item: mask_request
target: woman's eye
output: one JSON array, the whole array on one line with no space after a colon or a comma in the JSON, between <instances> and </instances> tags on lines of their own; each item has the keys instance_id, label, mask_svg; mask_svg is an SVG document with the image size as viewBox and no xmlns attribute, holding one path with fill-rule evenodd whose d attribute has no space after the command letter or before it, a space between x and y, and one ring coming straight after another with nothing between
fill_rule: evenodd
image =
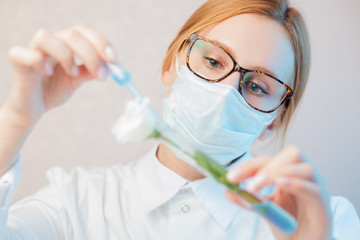
<instances>
[{"instance_id":1,"label":"woman's eye","mask_svg":"<svg viewBox=\"0 0 360 240\"><path fill-rule=\"evenodd\" d=\"M257 84L253 82L247 81L246 84L247 88L252 92L258 94L262 94L266 95L267 93L266 91Z\"/></svg>"},{"instance_id":2,"label":"woman's eye","mask_svg":"<svg viewBox=\"0 0 360 240\"><path fill-rule=\"evenodd\" d=\"M212 68L220 68L221 66L220 62L212 58L208 57L204 57L206 56L202 57L207 60L208 67L209 66Z\"/></svg>"}]
</instances>

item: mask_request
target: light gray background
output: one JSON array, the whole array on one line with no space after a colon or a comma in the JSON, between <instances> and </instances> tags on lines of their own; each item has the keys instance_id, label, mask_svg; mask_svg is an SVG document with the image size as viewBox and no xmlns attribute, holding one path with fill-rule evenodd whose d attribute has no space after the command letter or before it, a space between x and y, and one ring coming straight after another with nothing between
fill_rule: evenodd
<instances>
[{"instance_id":1,"label":"light gray background","mask_svg":"<svg viewBox=\"0 0 360 240\"><path fill-rule=\"evenodd\" d=\"M360 30L359 26L360 18L358 11L360 4L359 0L302 0L292 1L304 14L310 31L313 57L311 74L304 100L290 127L285 145L295 144L309 157L326 179L329 191L333 195L342 195L350 199L359 212L360 208L359 173L360 162L359 155L360 116L359 103ZM44 27L53 32L79 23L87 23L102 32L113 44L119 53L120 58L133 75L135 84L144 94L149 96L156 109L160 112L165 89L160 81L160 66L167 47L181 26L194 10L204 2L203 0L183 0L179 1L159 0L142 1L126 0L105 0L99 1L79 0L75 1L29 0L18 1L1 0L0 5L1 41L0 48L0 103L3 103L11 86L13 73L7 54L10 47L15 44L26 45L38 28ZM46 184L45 171L52 166L60 165L69 170L78 165L89 167L127 162L142 156L155 142L119 145L110 133L110 128L123 111L123 102L129 99L129 95L109 79L106 83L95 81L84 85L67 104L48 113L37 126L22 150L22 173L21 182L15 200L30 194Z\"/></svg>"}]
</instances>

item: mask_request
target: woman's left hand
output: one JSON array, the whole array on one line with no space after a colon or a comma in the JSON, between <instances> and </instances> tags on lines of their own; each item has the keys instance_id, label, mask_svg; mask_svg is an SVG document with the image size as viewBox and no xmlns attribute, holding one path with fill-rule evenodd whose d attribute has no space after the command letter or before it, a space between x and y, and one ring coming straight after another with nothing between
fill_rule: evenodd
<instances>
[{"instance_id":1,"label":"woman's left hand","mask_svg":"<svg viewBox=\"0 0 360 240\"><path fill-rule=\"evenodd\" d=\"M331 239L331 221L329 205L329 197L324 186L323 186L319 176L314 169L304 158L296 147L291 146L286 148L277 155L273 157L269 156L262 156L242 164L228 172L227 177L230 182L235 184L239 184L249 177L253 177L246 185L246 189L251 192L257 192L267 185L274 184L276 185L275 191L269 198L288 212L295 217L298 223L298 229L291 235L286 235L275 227L271 226L272 231L277 240L294 239L311 239L324 240ZM242 200L240 196L229 191L226 194L229 199L235 203L241 205Z\"/></svg>"}]
</instances>

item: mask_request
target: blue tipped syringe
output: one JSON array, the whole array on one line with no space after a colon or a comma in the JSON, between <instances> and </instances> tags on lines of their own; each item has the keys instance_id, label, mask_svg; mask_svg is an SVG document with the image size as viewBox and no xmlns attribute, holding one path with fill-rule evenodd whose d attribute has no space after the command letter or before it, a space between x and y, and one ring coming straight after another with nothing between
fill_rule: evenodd
<instances>
[{"instance_id":1,"label":"blue tipped syringe","mask_svg":"<svg viewBox=\"0 0 360 240\"><path fill-rule=\"evenodd\" d=\"M131 75L121 64L117 63L117 65L116 65L112 63L107 63L108 69L109 67L111 77L120 85L127 88L130 92L135 98L141 99L144 97L143 96L133 85L131 81Z\"/></svg>"}]
</instances>

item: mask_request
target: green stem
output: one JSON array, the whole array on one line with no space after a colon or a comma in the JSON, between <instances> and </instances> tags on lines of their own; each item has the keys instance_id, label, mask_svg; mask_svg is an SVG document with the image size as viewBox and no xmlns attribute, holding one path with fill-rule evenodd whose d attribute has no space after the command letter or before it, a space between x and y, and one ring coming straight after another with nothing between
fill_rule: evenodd
<instances>
[{"instance_id":1,"label":"green stem","mask_svg":"<svg viewBox=\"0 0 360 240\"><path fill-rule=\"evenodd\" d=\"M231 191L240 195L252 204L257 204L262 202L261 200L244 190L240 189L238 185L230 183L226 178L227 170L210 157L199 151L195 149L193 155L186 151L182 148L173 140L165 136L155 129L153 133L148 138L156 138L162 140L163 142L171 147L173 147L182 152L186 155L192 158L197 164L200 167L207 172L212 175L213 178L219 182L224 185Z\"/></svg>"},{"instance_id":2,"label":"green stem","mask_svg":"<svg viewBox=\"0 0 360 240\"><path fill-rule=\"evenodd\" d=\"M261 202L261 200L244 190L240 189L238 185L230 183L227 179L226 177L227 171L224 167L217 163L216 161L199 151L196 151L195 154L194 159L197 163L200 166L212 175L214 179L224 185L231 191L240 195L250 202L252 204L256 204Z\"/></svg>"}]
</instances>

